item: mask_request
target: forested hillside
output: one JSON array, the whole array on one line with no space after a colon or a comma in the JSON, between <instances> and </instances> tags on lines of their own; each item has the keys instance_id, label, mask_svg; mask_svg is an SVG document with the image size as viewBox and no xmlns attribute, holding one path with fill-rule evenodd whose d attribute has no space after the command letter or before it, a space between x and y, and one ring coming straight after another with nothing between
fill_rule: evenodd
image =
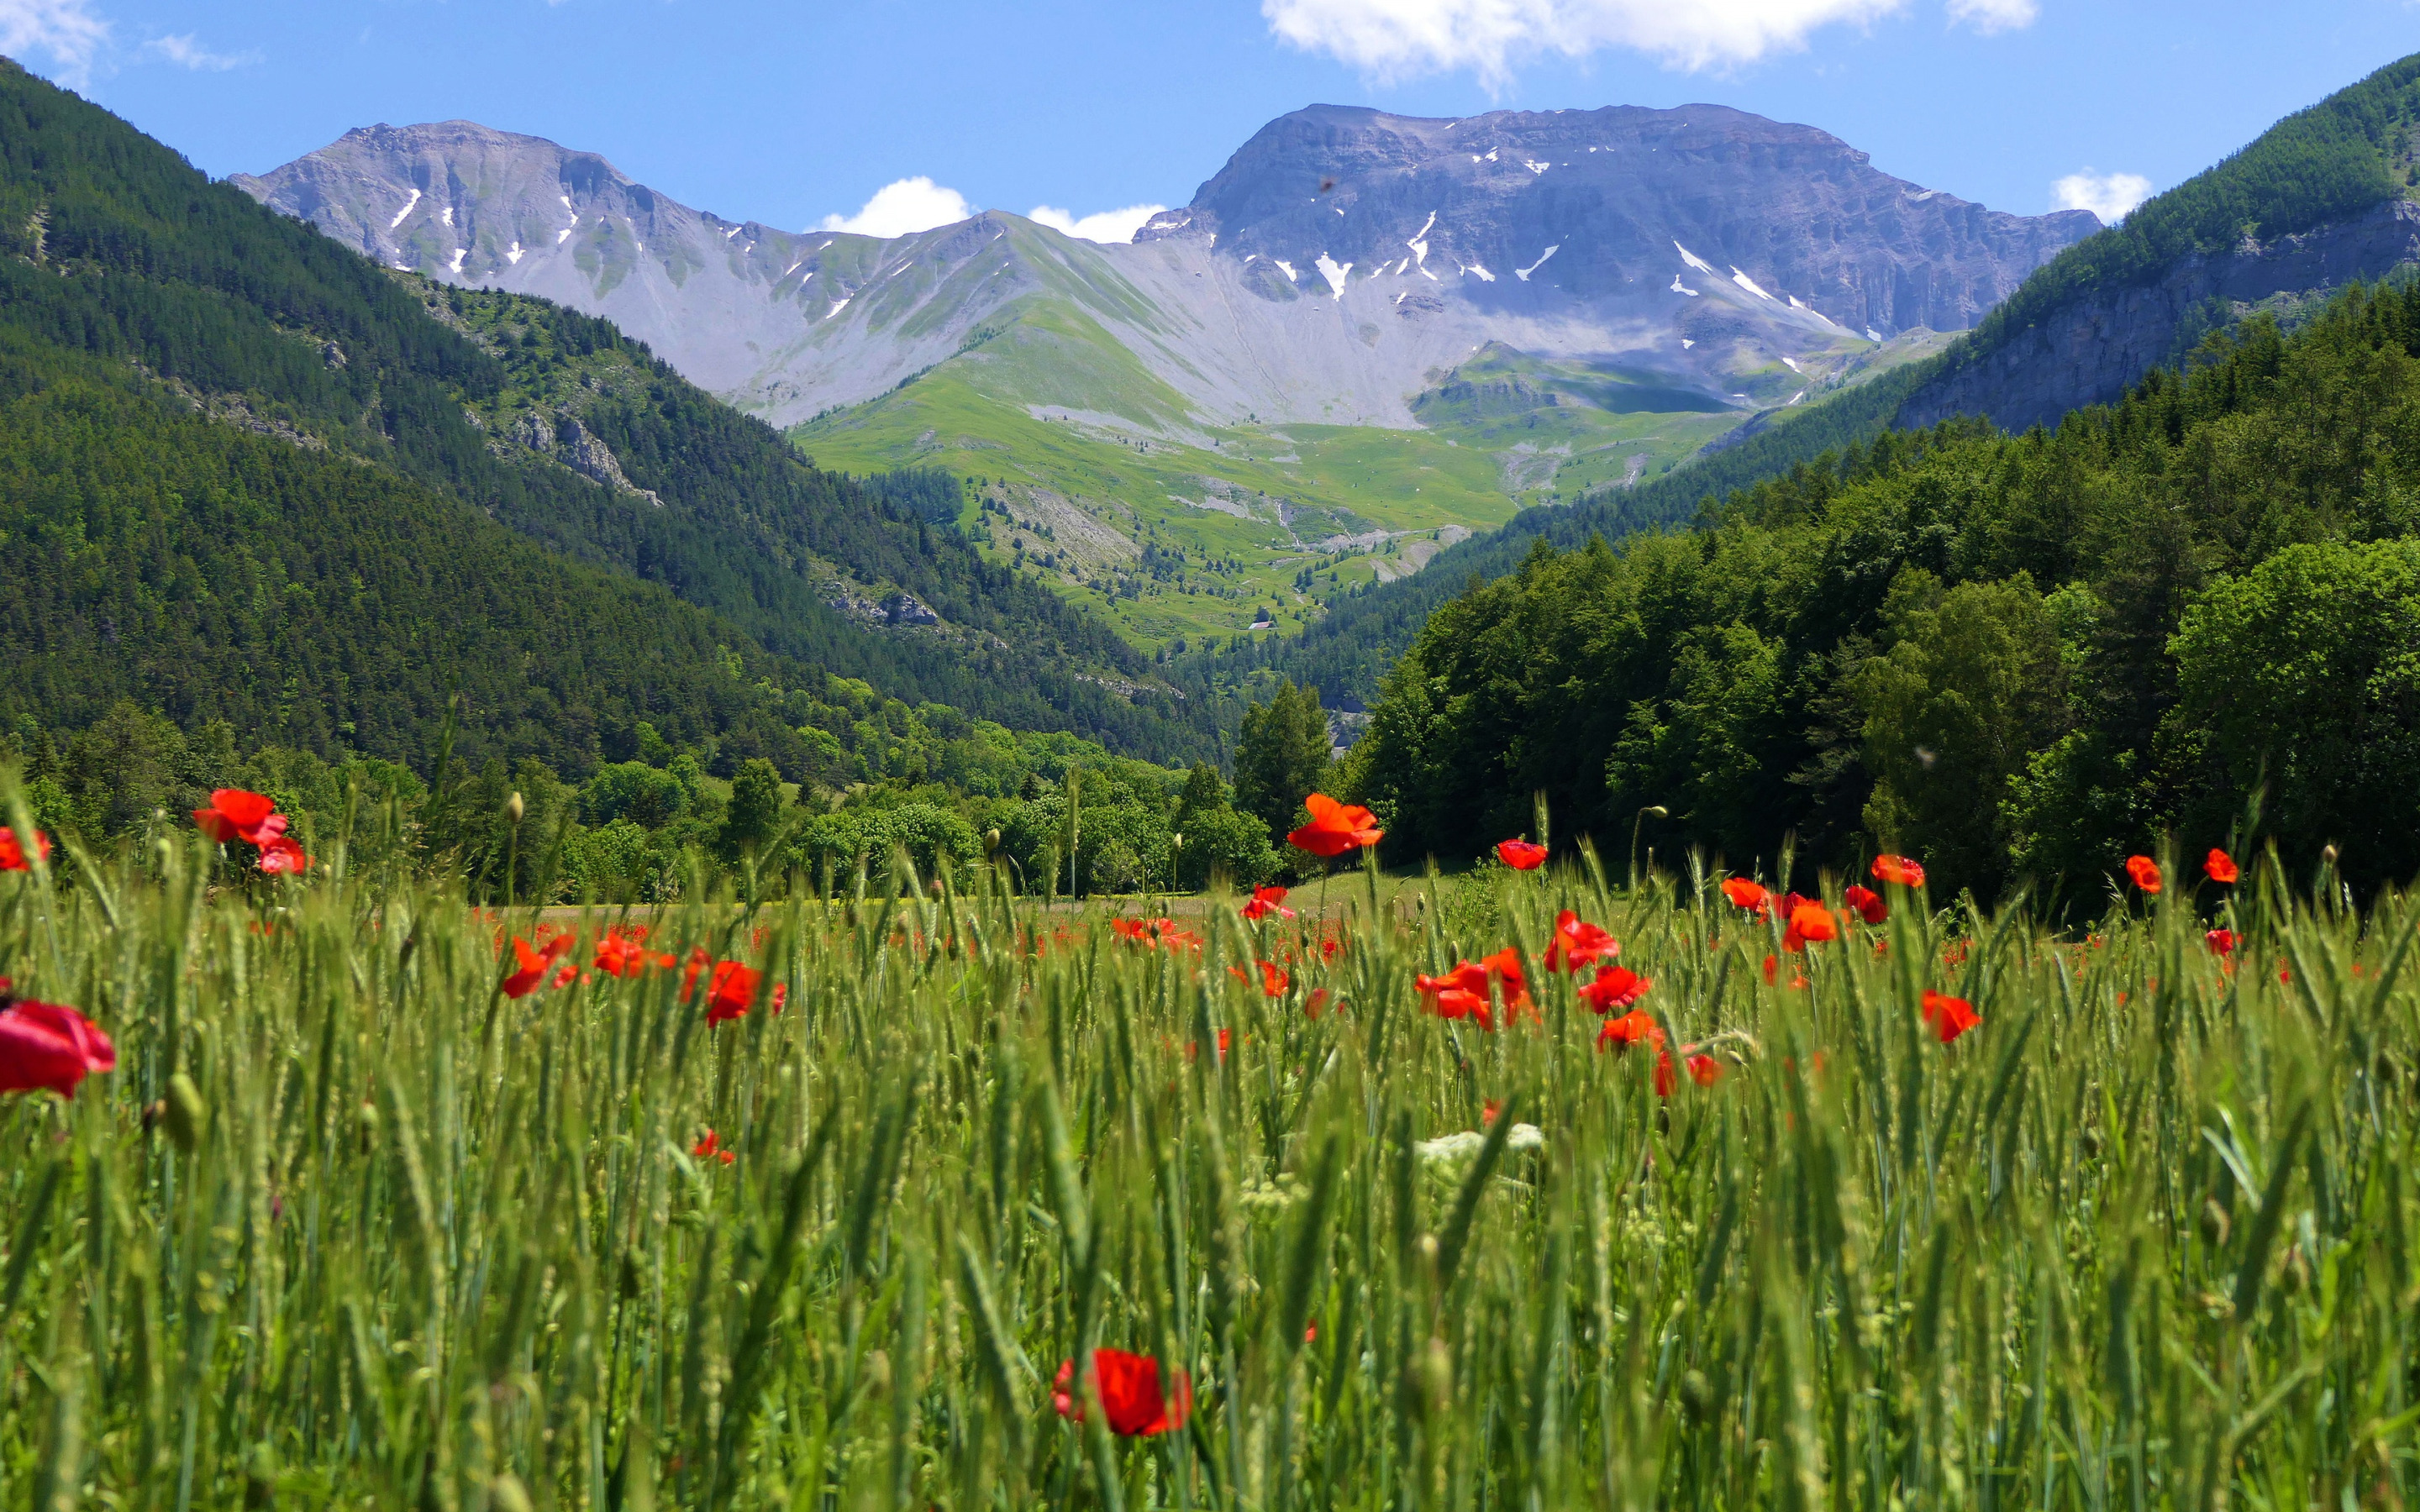
<instances>
[{"instance_id":1,"label":"forested hillside","mask_svg":"<svg viewBox=\"0 0 2420 1512\"><path fill-rule=\"evenodd\" d=\"M466 755L535 756L574 772L631 741L642 719L683 743L753 730L768 753L809 777L782 707L783 683L821 691L823 677L768 655L663 589L568 563L433 491L324 450L309 450L193 415L131 373L30 343L14 331L0 338L0 527L10 566L0 578L0 715L58 732L81 730L125 699L190 728L223 719L256 741L423 764L435 751L450 693L460 693Z\"/></svg>"},{"instance_id":2,"label":"forested hillside","mask_svg":"<svg viewBox=\"0 0 2420 1512\"><path fill-rule=\"evenodd\" d=\"M1784 417L1668 476L1634 489L1601 489L1570 507L1528 509L1502 527L1437 554L1427 571L1339 599L1328 616L1297 639L1239 647L1196 660L1198 674L1219 681L1265 668L1349 699L1372 699L1386 670L1435 610L1477 577L1491 579L1513 570L1537 540L1570 550L1596 536L1617 541L1631 531L1689 521L1710 496L1718 498L1823 454L1879 437L1910 415L1951 414L1959 406L1938 402L1961 373L1990 363L2021 337L2080 299L2108 297L2161 279L2187 259L2222 254L2244 242L2292 236L2359 213L2412 189L2415 135L2420 135L2420 54L2394 64L2274 126L2236 154L2133 210L2123 222L2065 250L1948 349ZM2176 362L2200 334L2228 328L2247 313L2217 301L2180 325L2172 345L2149 353L2145 365ZM2352 273L2382 276L2399 255L2389 248L2385 262ZM2054 415L2086 399L2078 395L2050 409Z\"/></svg>"},{"instance_id":3,"label":"forested hillside","mask_svg":"<svg viewBox=\"0 0 2420 1512\"><path fill-rule=\"evenodd\" d=\"M1513 575L1466 593L1430 620L1393 673L1353 762L1354 786L1387 819L1391 857L1465 856L1526 825L1534 792L1550 796L1559 832L1619 846L1647 805L1669 809L1646 833L1666 850L1701 844L1744 868L1796 843L1798 858L1846 866L1880 843L1926 855L1939 882L1991 897L2022 881L2090 904L2116 861L2174 831L2188 850L2274 841L2300 865L2332 843L2355 879L2408 879L2420 864L2420 291L2355 291L2291 336L2262 320L2206 345L2189 377L2155 370L2123 404L2077 411L2055 431L2008 438L1972 422L1850 446L1727 498L1708 526L1559 553L1541 541Z\"/></svg>"},{"instance_id":4,"label":"forested hillside","mask_svg":"<svg viewBox=\"0 0 2420 1512\"><path fill-rule=\"evenodd\" d=\"M0 703L56 722L94 717L134 674L126 656L106 679L66 676L37 692L33 671L68 653L58 627L122 638L93 608L93 594L141 577L128 552L147 548L219 560L178 544L221 504L278 526L311 563L287 571L330 612L318 571L371 548L352 533L375 520L396 533L380 554L468 555L442 565L633 605L631 578L658 584L714 617L605 612L577 626L557 612L493 617L484 586L434 575L413 580L411 609L449 632L411 660L414 685L491 687L465 736L580 765L598 753L546 702L521 703L475 661L580 666L594 685L572 702L597 712L706 698L689 685L690 663L622 628L644 623L691 644L792 658L781 686L818 686L826 673L861 679L908 702L942 702L1014 726L1067 730L1165 759L1210 747L1200 708L1124 674L1141 670L1130 652L1041 592L1014 583L907 502L808 467L761 424L737 417L600 323L533 301L495 300L439 314L396 277L203 176L118 119L8 65L0 69L0 329L8 332L16 429L0 437L23 474L0 518L8 533L68 531L79 541L77 586L20 581L21 613L54 638L14 644ZM256 595L247 638L210 614L170 625L182 663L240 661L258 687L312 687L311 659L340 666L349 625L376 643L378 618L334 619L305 636ZM562 562L474 543L489 520L626 580L565 571ZM946 624L900 629L852 611L902 592ZM433 702L422 697L389 705L394 739L427 748ZM520 424L526 440L584 441L577 469L491 427L498 419ZM296 713L291 738L334 739L363 720ZM138 488L145 532L90 528L128 501L116 488ZM163 661L129 689L139 702L166 704ZM88 490L64 481L77 468L105 474ZM239 531L227 549L264 549ZM81 406L105 410L76 429Z\"/></svg>"}]
</instances>

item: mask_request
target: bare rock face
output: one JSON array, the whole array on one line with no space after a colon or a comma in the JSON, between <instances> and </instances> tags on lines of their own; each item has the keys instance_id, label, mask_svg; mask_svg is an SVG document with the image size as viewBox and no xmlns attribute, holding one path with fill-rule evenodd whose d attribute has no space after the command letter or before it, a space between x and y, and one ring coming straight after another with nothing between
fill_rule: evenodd
<instances>
[{"instance_id":1,"label":"bare rock face","mask_svg":"<svg viewBox=\"0 0 2420 1512\"><path fill-rule=\"evenodd\" d=\"M1871 167L1868 155L1820 131L1707 104L1665 111L1619 106L1593 111L1499 112L1465 119L1409 118L1360 108L1314 106L1267 125L1181 208L1159 217L1138 238L1216 233L1222 254L1304 269L1349 267L1365 279L1388 267L1418 271L1474 302L1512 312L1639 301L1640 294L1671 294L1676 273L1747 279L1854 331L1965 330L2054 254L2100 227L2087 211L2019 218L1899 179ZM1684 250L1712 268L1684 263Z\"/></svg>"},{"instance_id":2,"label":"bare rock face","mask_svg":"<svg viewBox=\"0 0 2420 1512\"><path fill-rule=\"evenodd\" d=\"M805 238L691 209L628 179L601 156L459 120L398 128L382 124L352 131L336 142L262 177L237 175L230 181L276 209L316 224L324 234L384 264L462 284L539 295L613 320L705 388L727 390L757 367L750 344L792 338L806 327L799 279L783 276Z\"/></svg>"},{"instance_id":3,"label":"bare rock face","mask_svg":"<svg viewBox=\"0 0 2420 1512\"><path fill-rule=\"evenodd\" d=\"M782 230L695 211L629 179L598 156L465 122L364 129L266 176L234 180L252 194L383 262L457 283L536 294L613 320L698 383L780 425L874 397L941 363L965 357L991 395L1054 419L1103 414L1166 437L1249 421L1415 426L1414 399L1489 342L1690 391L1726 408L1788 404L1820 373L1908 328L1965 329L2041 262L2098 225L2086 212L2018 218L1892 177L1829 134L1717 107L1499 113L1454 121L1323 105L1280 117L1257 134L1180 209L1156 218L1129 246L1097 246L999 211L895 240ZM1070 340L1089 326L1108 343Z\"/></svg>"},{"instance_id":4,"label":"bare rock face","mask_svg":"<svg viewBox=\"0 0 2420 1512\"><path fill-rule=\"evenodd\" d=\"M660 508L660 496L631 484L611 449L572 414L534 409L521 413L504 432L504 442L549 455L579 474L617 492L643 498Z\"/></svg>"},{"instance_id":5,"label":"bare rock face","mask_svg":"<svg viewBox=\"0 0 2420 1512\"><path fill-rule=\"evenodd\" d=\"M2194 332L2242 315L2277 296L2321 296L2357 281L2373 281L2400 267L2420 263L2420 205L2397 198L2350 220L2263 242L2247 239L2227 254L2186 257L2151 283L2083 291L2050 314L1927 385L1901 406L1899 424L1926 426L1957 414L1982 414L2009 431L2055 424L2071 408L2117 401L2152 367L2176 361Z\"/></svg>"}]
</instances>

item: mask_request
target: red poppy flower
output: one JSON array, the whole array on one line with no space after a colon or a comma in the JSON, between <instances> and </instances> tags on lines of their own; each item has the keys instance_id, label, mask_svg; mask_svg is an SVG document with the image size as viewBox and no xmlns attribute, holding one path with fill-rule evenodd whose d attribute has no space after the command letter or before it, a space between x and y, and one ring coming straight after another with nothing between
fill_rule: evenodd
<instances>
[{"instance_id":1,"label":"red poppy flower","mask_svg":"<svg viewBox=\"0 0 2420 1512\"><path fill-rule=\"evenodd\" d=\"M1700 1054L1687 1057L1686 1066L1692 1081L1700 1088L1712 1087L1723 1075L1723 1068L1720 1062L1711 1056ZM1655 1093L1660 1098L1668 1098L1677 1086L1678 1073L1668 1052L1659 1048L1653 1081Z\"/></svg>"},{"instance_id":2,"label":"red poppy flower","mask_svg":"<svg viewBox=\"0 0 2420 1512\"><path fill-rule=\"evenodd\" d=\"M2219 928L2209 931L2205 935L2207 947L2214 953L2223 958L2230 956L2239 942L2239 936L2229 929Z\"/></svg>"},{"instance_id":3,"label":"red poppy flower","mask_svg":"<svg viewBox=\"0 0 2420 1512\"><path fill-rule=\"evenodd\" d=\"M1664 1042L1663 1031L1652 1016L1639 1010L1633 1011L1608 1019L1600 1031L1596 1045L1600 1051L1606 1049L1626 1050L1634 1044L1648 1043L1660 1049Z\"/></svg>"},{"instance_id":4,"label":"red poppy flower","mask_svg":"<svg viewBox=\"0 0 2420 1512\"><path fill-rule=\"evenodd\" d=\"M697 980L711 962L712 956L702 947L693 947L688 959L680 998L686 1004L691 999Z\"/></svg>"},{"instance_id":5,"label":"red poppy flower","mask_svg":"<svg viewBox=\"0 0 2420 1512\"><path fill-rule=\"evenodd\" d=\"M786 1001L786 983L777 983L770 994L769 1010L771 1016L780 1016L784 1009Z\"/></svg>"},{"instance_id":6,"label":"red poppy flower","mask_svg":"<svg viewBox=\"0 0 2420 1512\"><path fill-rule=\"evenodd\" d=\"M1541 867L1548 857L1548 851L1545 846L1521 840L1507 840L1498 842L1495 849L1499 859L1507 866L1517 871L1530 871Z\"/></svg>"},{"instance_id":7,"label":"red poppy flower","mask_svg":"<svg viewBox=\"0 0 2420 1512\"><path fill-rule=\"evenodd\" d=\"M1769 953L1762 961L1762 974L1767 986L1777 984L1777 956Z\"/></svg>"},{"instance_id":8,"label":"red poppy flower","mask_svg":"<svg viewBox=\"0 0 2420 1512\"><path fill-rule=\"evenodd\" d=\"M2147 894L2158 894L2163 888L2163 879L2159 866L2152 858L2140 855L2128 857L2125 868L2135 886Z\"/></svg>"},{"instance_id":9,"label":"red poppy flower","mask_svg":"<svg viewBox=\"0 0 2420 1512\"><path fill-rule=\"evenodd\" d=\"M1722 889L1729 901L1738 907L1750 912L1759 918L1766 917L1771 897L1769 890L1760 884L1749 879L1734 877L1722 882Z\"/></svg>"},{"instance_id":10,"label":"red poppy flower","mask_svg":"<svg viewBox=\"0 0 2420 1512\"><path fill-rule=\"evenodd\" d=\"M1909 857L1893 855L1883 855L1875 857L1870 867L1870 874L1877 880L1914 888L1922 887L1927 877L1922 864Z\"/></svg>"},{"instance_id":11,"label":"red poppy flower","mask_svg":"<svg viewBox=\"0 0 2420 1512\"><path fill-rule=\"evenodd\" d=\"M1948 1044L1980 1023L1979 1015L1969 1001L1927 989L1922 995L1921 1017L1934 1030L1941 1043Z\"/></svg>"},{"instance_id":12,"label":"red poppy flower","mask_svg":"<svg viewBox=\"0 0 2420 1512\"><path fill-rule=\"evenodd\" d=\"M1305 1000L1305 1011L1307 1017L1316 1020L1327 1005L1331 995L1327 988L1320 988L1312 991Z\"/></svg>"},{"instance_id":13,"label":"red poppy flower","mask_svg":"<svg viewBox=\"0 0 2420 1512\"><path fill-rule=\"evenodd\" d=\"M573 937L566 933L555 935L542 949L532 948L527 942L517 936L511 940L519 969L504 979L500 989L506 997L520 999L535 991L558 959L568 951L574 942Z\"/></svg>"},{"instance_id":14,"label":"red poppy flower","mask_svg":"<svg viewBox=\"0 0 2420 1512\"><path fill-rule=\"evenodd\" d=\"M1290 844L1324 858L1332 858L1350 850L1375 845L1383 837L1384 831L1376 827L1374 817L1367 808L1343 805L1323 794L1313 793L1305 801L1311 822L1288 835Z\"/></svg>"},{"instance_id":15,"label":"red poppy flower","mask_svg":"<svg viewBox=\"0 0 2420 1512\"><path fill-rule=\"evenodd\" d=\"M652 954L644 949L643 942L646 932L643 927L627 934L617 928L609 926L604 935L598 942L592 964L597 969L618 978L635 975L651 965L670 965L674 960L671 956Z\"/></svg>"},{"instance_id":16,"label":"red poppy flower","mask_svg":"<svg viewBox=\"0 0 2420 1512\"><path fill-rule=\"evenodd\" d=\"M1232 1029L1222 1027L1216 1032L1218 1061L1223 1062L1229 1058L1232 1037ZM1198 1042L1188 1042L1186 1048L1187 1058L1190 1061L1198 1057L1199 1047Z\"/></svg>"},{"instance_id":17,"label":"red poppy flower","mask_svg":"<svg viewBox=\"0 0 2420 1512\"><path fill-rule=\"evenodd\" d=\"M210 808L192 810L196 825L212 840L223 843L239 839L256 843L284 831L282 817L274 814L274 801L266 795L246 790L224 789L212 791ZM274 828L262 833L271 819L281 820Z\"/></svg>"},{"instance_id":18,"label":"red poppy flower","mask_svg":"<svg viewBox=\"0 0 2420 1512\"><path fill-rule=\"evenodd\" d=\"M1625 967L1608 965L1601 967L1594 981L1578 989L1578 995L1602 1015L1631 1008L1653 985L1651 980L1641 977Z\"/></svg>"},{"instance_id":19,"label":"red poppy flower","mask_svg":"<svg viewBox=\"0 0 2420 1512\"><path fill-rule=\"evenodd\" d=\"M0 872L14 871L29 871L30 867L20 837L13 828L0 828ZM51 852L51 843L47 835L36 829L34 836L35 859L46 863Z\"/></svg>"},{"instance_id":20,"label":"red poppy flower","mask_svg":"<svg viewBox=\"0 0 2420 1512\"><path fill-rule=\"evenodd\" d=\"M1256 922L1273 912L1281 918L1292 918L1295 917L1295 911L1282 906L1289 890L1281 887L1267 886L1256 887L1250 900L1243 905L1241 912L1245 918Z\"/></svg>"},{"instance_id":21,"label":"red poppy flower","mask_svg":"<svg viewBox=\"0 0 2420 1512\"><path fill-rule=\"evenodd\" d=\"M287 837L280 835L271 839L261 846L257 864L262 872L271 874L300 874L310 867L310 858L298 842Z\"/></svg>"},{"instance_id":22,"label":"red poppy flower","mask_svg":"<svg viewBox=\"0 0 2420 1512\"><path fill-rule=\"evenodd\" d=\"M1149 944L1152 938L1151 924L1140 919L1116 918L1111 920L1111 928L1114 933L1120 937L1138 944Z\"/></svg>"},{"instance_id":23,"label":"red poppy flower","mask_svg":"<svg viewBox=\"0 0 2420 1512\"><path fill-rule=\"evenodd\" d=\"M1838 922L1828 910L1818 903L1802 903L1790 912L1783 942L1784 949L1795 952L1803 951L1807 944L1830 942L1838 937Z\"/></svg>"},{"instance_id":24,"label":"red poppy flower","mask_svg":"<svg viewBox=\"0 0 2420 1512\"><path fill-rule=\"evenodd\" d=\"M1501 1101L1495 1099L1488 1099L1483 1102L1482 1110L1482 1127L1491 1127L1501 1112Z\"/></svg>"},{"instance_id":25,"label":"red poppy flower","mask_svg":"<svg viewBox=\"0 0 2420 1512\"><path fill-rule=\"evenodd\" d=\"M1493 1031L1494 1022L1486 966L1464 962L1443 977L1433 977L1423 974L1416 978L1416 990L1426 999L1429 1011L1446 1019L1476 1018L1483 1029Z\"/></svg>"},{"instance_id":26,"label":"red poppy flower","mask_svg":"<svg viewBox=\"0 0 2420 1512\"><path fill-rule=\"evenodd\" d=\"M14 1001L0 1009L0 1093L44 1089L70 1098L85 1073L113 1072L117 1059L110 1038L72 1008L33 1001Z\"/></svg>"},{"instance_id":27,"label":"red poppy flower","mask_svg":"<svg viewBox=\"0 0 2420 1512\"><path fill-rule=\"evenodd\" d=\"M1857 913L1869 925L1880 925L1887 919L1887 906L1881 895L1862 886L1853 885L1846 888L1843 897L1847 906Z\"/></svg>"},{"instance_id":28,"label":"red poppy flower","mask_svg":"<svg viewBox=\"0 0 2420 1512\"><path fill-rule=\"evenodd\" d=\"M1342 942L1337 936L1329 936L1322 939L1321 949L1323 961L1332 961L1342 949Z\"/></svg>"},{"instance_id":29,"label":"red poppy flower","mask_svg":"<svg viewBox=\"0 0 2420 1512\"><path fill-rule=\"evenodd\" d=\"M2230 886L2238 882L2241 874L2239 865L2222 849L2213 848L2209 852L2205 861L2206 875L2213 882Z\"/></svg>"},{"instance_id":30,"label":"red poppy flower","mask_svg":"<svg viewBox=\"0 0 2420 1512\"><path fill-rule=\"evenodd\" d=\"M737 1158L734 1152L721 1148L718 1134L710 1128L706 1131L704 1137L690 1150L691 1156L702 1159L711 1157L717 1158L724 1165L733 1164Z\"/></svg>"},{"instance_id":31,"label":"red poppy flower","mask_svg":"<svg viewBox=\"0 0 2420 1512\"><path fill-rule=\"evenodd\" d=\"M707 1004L707 1021L710 1026L745 1016L752 1003L761 979L760 971L735 961L724 961L714 964Z\"/></svg>"},{"instance_id":32,"label":"red poppy flower","mask_svg":"<svg viewBox=\"0 0 2420 1512\"><path fill-rule=\"evenodd\" d=\"M1508 1023L1523 1010L1532 1009L1534 1005L1527 992L1518 953L1510 946L1481 960L1480 965L1501 980L1500 994Z\"/></svg>"},{"instance_id":33,"label":"red poppy flower","mask_svg":"<svg viewBox=\"0 0 2420 1512\"><path fill-rule=\"evenodd\" d=\"M1621 948L1617 940L1600 926L1580 919L1575 911L1565 909L1557 918L1554 938L1546 951L1545 965L1549 972L1559 969L1575 972L1582 966L1619 955Z\"/></svg>"},{"instance_id":34,"label":"red poppy flower","mask_svg":"<svg viewBox=\"0 0 2420 1512\"><path fill-rule=\"evenodd\" d=\"M1164 1384L1159 1364L1151 1357L1110 1349L1095 1349L1088 1376L1101 1401L1108 1427L1120 1436L1155 1436L1183 1426L1189 1415L1191 1399L1189 1378L1182 1368L1171 1371L1172 1382ZM1053 1382L1053 1409L1062 1416L1081 1423L1085 1399L1074 1387L1074 1361L1063 1362Z\"/></svg>"},{"instance_id":35,"label":"red poppy flower","mask_svg":"<svg viewBox=\"0 0 2420 1512\"><path fill-rule=\"evenodd\" d=\"M1256 963L1261 978L1261 988L1265 997L1275 998L1282 995L1291 981L1288 973L1273 963L1262 961ZM1228 968L1231 976L1249 985L1252 976L1245 967L1238 965Z\"/></svg>"}]
</instances>

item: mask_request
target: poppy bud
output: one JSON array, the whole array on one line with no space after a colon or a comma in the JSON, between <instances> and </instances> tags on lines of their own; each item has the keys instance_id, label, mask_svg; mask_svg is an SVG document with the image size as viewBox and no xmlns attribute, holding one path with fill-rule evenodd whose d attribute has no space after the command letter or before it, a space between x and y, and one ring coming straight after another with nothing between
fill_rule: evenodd
<instances>
[{"instance_id":1,"label":"poppy bud","mask_svg":"<svg viewBox=\"0 0 2420 1512\"><path fill-rule=\"evenodd\" d=\"M274 1507L277 1470L277 1461L272 1446L265 1442L254 1446L246 1460L243 1505L250 1511ZM521 1505L527 1506L526 1498Z\"/></svg>"},{"instance_id":2,"label":"poppy bud","mask_svg":"<svg viewBox=\"0 0 2420 1512\"><path fill-rule=\"evenodd\" d=\"M197 1148L202 1127L207 1119L207 1107L196 1086L188 1074L180 1072L171 1076L166 1089L164 1117L163 1120L171 1140L180 1151L190 1154Z\"/></svg>"},{"instance_id":3,"label":"poppy bud","mask_svg":"<svg viewBox=\"0 0 2420 1512\"><path fill-rule=\"evenodd\" d=\"M1711 1382L1702 1371L1693 1368L1686 1371L1680 1381L1679 1394L1683 1410L1692 1422L1703 1423L1711 1416L1715 1402Z\"/></svg>"},{"instance_id":4,"label":"poppy bud","mask_svg":"<svg viewBox=\"0 0 2420 1512\"><path fill-rule=\"evenodd\" d=\"M1641 810L1645 814L1661 819L1669 817L1669 810L1665 805L1652 805Z\"/></svg>"},{"instance_id":5,"label":"poppy bud","mask_svg":"<svg viewBox=\"0 0 2420 1512\"><path fill-rule=\"evenodd\" d=\"M2332 843L2322 848L2321 856L2324 863L2332 868L2337 863L2339 852L2336 846Z\"/></svg>"},{"instance_id":6,"label":"poppy bud","mask_svg":"<svg viewBox=\"0 0 2420 1512\"><path fill-rule=\"evenodd\" d=\"M509 795L504 806L504 812L509 823L516 825L522 822L525 812L525 803L521 794L516 791Z\"/></svg>"},{"instance_id":7,"label":"poppy bud","mask_svg":"<svg viewBox=\"0 0 2420 1512\"><path fill-rule=\"evenodd\" d=\"M532 1502L525 1488L516 1475L506 1472L490 1483L489 1489L490 1506L497 1512L532 1512Z\"/></svg>"},{"instance_id":8,"label":"poppy bud","mask_svg":"<svg viewBox=\"0 0 2420 1512\"><path fill-rule=\"evenodd\" d=\"M1450 1350L1443 1339L1433 1336L1419 1355L1417 1365L1423 1406L1433 1412L1441 1413L1450 1406L1452 1390L1452 1365Z\"/></svg>"},{"instance_id":9,"label":"poppy bud","mask_svg":"<svg viewBox=\"0 0 2420 1512\"><path fill-rule=\"evenodd\" d=\"M2098 1159L2102 1149L2102 1140L2097 1132L2089 1128L2081 1132L2079 1138L2079 1146L2086 1158L2089 1160Z\"/></svg>"},{"instance_id":10,"label":"poppy bud","mask_svg":"<svg viewBox=\"0 0 2420 1512\"><path fill-rule=\"evenodd\" d=\"M1002 838L1001 830L995 827L986 831L984 838L987 852L996 852L1001 846Z\"/></svg>"},{"instance_id":11,"label":"poppy bud","mask_svg":"<svg viewBox=\"0 0 2420 1512\"><path fill-rule=\"evenodd\" d=\"M2206 1242L2213 1247L2225 1245L2231 1231L2231 1219L2226 1211L2214 1198L2206 1198L2200 1213L2200 1231Z\"/></svg>"}]
</instances>

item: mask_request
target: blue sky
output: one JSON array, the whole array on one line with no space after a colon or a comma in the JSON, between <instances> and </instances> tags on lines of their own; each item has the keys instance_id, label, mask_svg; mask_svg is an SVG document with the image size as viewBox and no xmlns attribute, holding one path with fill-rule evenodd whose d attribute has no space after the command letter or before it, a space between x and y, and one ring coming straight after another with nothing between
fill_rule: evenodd
<instances>
[{"instance_id":1,"label":"blue sky","mask_svg":"<svg viewBox=\"0 0 2420 1512\"><path fill-rule=\"evenodd\" d=\"M635 178L697 208L796 228L854 214L885 186L923 177L936 189L890 196L937 215L953 191L975 208L1059 208L1080 217L1133 206L1179 204L1266 119L1310 102L1366 103L1413 115L1710 100L1823 128L1869 151L1884 170L2023 214L2053 208L2055 183L2088 170L2169 186L2240 146L2276 118L2420 46L2420 5L2403 0L0 0L0 51L77 87L217 175L267 170L361 125L465 117L602 153Z\"/></svg>"}]
</instances>

